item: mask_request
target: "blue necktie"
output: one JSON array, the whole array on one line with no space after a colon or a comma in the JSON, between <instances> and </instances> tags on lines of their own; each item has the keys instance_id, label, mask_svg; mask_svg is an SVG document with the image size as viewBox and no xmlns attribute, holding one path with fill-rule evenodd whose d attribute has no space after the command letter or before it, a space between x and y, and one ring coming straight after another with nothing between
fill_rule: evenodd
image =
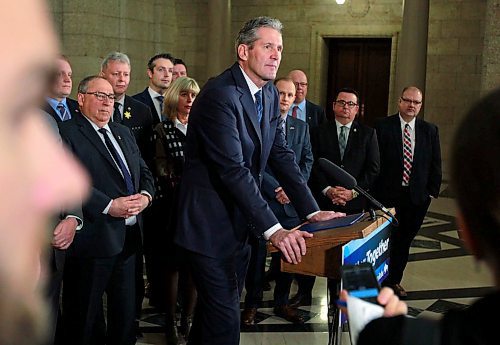
<instances>
[{"instance_id":1,"label":"blue necktie","mask_svg":"<svg viewBox=\"0 0 500 345\"><path fill-rule=\"evenodd\" d=\"M262 118L263 113L262 96L262 91L260 90L254 94L255 96L255 105L258 117L259 124Z\"/></svg>"},{"instance_id":2,"label":"blue necktie","mask_svg":"<svg viewBox=\"0 0 500 345\"><path fill-rule=\"evenodd\" d=\"M130 195L134 194L134 188L131 176L124 163L110 139L105 128L100 128L99 131L103 136L107 147L121 171L126 185L127 191Z\"/></svg>"},{"instance_id":3,"label":"blue necktie","mask_svg":"<svg viewBox=\"0 0 500 345\"><path fill-rule=\"evenodd\" d=\"M61 120L64 121L68 120L71 118L66 108L62 102L59 102L57 106L57 108L60 114Z\"/></svg>"}]
</instances>

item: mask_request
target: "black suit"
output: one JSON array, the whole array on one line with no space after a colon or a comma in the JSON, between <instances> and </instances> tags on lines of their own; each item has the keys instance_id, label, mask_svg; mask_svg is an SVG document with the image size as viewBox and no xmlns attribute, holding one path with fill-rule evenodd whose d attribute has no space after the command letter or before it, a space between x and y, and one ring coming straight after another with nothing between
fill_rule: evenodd
<instances>
[{"instance_id":1,"label":"black suit","mask_svg":"<svg viewBox=\"0 0 500 345\"><path fill-rule=\"evenodd\" d=\"M375 193L379 200L387 207L395 207L399 225L391 234L391 249L389 271L387 283L392 284L400 283L407 263L410 246L422 223L430 203L430 196L438 198L442 175L440 146L438 128L434 125L417 118L415 122L415 144L409 187L402 187L403 169L403 150L401 125L399 113L382 119L376 123L376 128L379 145L381 161L381 167L380 174L375 184Z\"/></svg>"},{"instance_id":2,"label":"black suit","mask_svg":"<svg viewBox=\"0 0 500 345\"><path fill-rule=\"evenodd\" d=\"M306 121L311 129L316 127L326 122L326 116L325 111L322 107L311 102L306 99L305 111L306 113Z\"/></svg>"},{"instance_id":3,"label":"black suit","mask_svg":"<svg viewBox=\"0 0 500 345\"><path fill-rule=\"evenodd\" d=\"M239 300L248 262L248 248L247 241L249 234L260 236L278 222L259 189L262 182L262 176L268 163L292 201L296 203L298 213L302 217L319 210L294 159L294 153L287 148L283 131L279 124L279 98L276 88L269 82L262 88L263 108L262 119L259 124L255 103L238 64L234 65L216 78L209 80L194 102L190 117L185 150L186 158L180 192L180 203L176 242L188 251L187 255L193 274L199 298L190 338L190 344L237 344L239 340L240 313Z\"/></svg>"},{"instance_id":4,"label":"black suit","mask_svg":"<svg viewBox=\"0 0 500 345\"><path fill-rule=\"evenodd\" d=\"M95 342L91 338L97 315L102 307L102 297L105 290L107 294L108 316L108 344L135 344L134 326L135 310L134 298L135 294L135 254L140 237L141 215L137 215L137 225L127 227L123 218L116 218L103 212L113 199L128 195L126 185L119 169L115 163L100 136L85 117L81 115L60 124L61 136L71 150L86 168L92 180L92 187L90 196L83 206L84 228L77 234L68 254L65 275L65 282L63 304L63 316L67 333L67 343L90 344ZM146 191L154 195L154 182L151 174L141 156L130 129L115 123L109 123L109 127L124 154L132 179L134 192Z\"/></svg>"},{"instance_id":5,"label":"black suit","mask_svg":"<svg viewBox=\"0 0 500 345\"><path fill-rule=\"evenodd\" d=\"M66 98L66 104L69 110L72 119L75 115L80 113L79 106L77 101L70 98ZM60 115L52 107L48 102L45 102L43 106L43 110L50 114L56 121L58 123L62 122Z\"/></svg>"},{"instance_id":6,"label":"black suit","mask_svg":"<svg viewBox=\"0 0 500 345\"><path fill-rule=\"evenodd\" d=\"M153 127L160 122L160 117L162 118L156 109L154 102L149 93L148 88L147 86L146 88L143 92L133 95L132 97L137 100L146 105L150 108L152 117L153 125Z\"/></svg>"},{"instance_id":7,"label":"black suit","mask_svg":"<svg viewBox=\"0 0 500 345\"><path fill-rule=\"evenodd\" d=\"M328 121L311 132L311 142L313 150L313 154L316 160L313 167L310 185L319 204L322 209L329 209L349 213L361 212L365 207L365 201L363 197L359 197L347 202L344 207L333 204L322 192L326 187L330 186L334 187L340 185L332 177L325 175L323 171L317 164L317 159L322 158L326 158L351 174L357 181L359 186L366 190L370 190L380 170L380 157L378 148L377 137L374 129L361 124L357 121L353 121L349 132L348 139L343 158L341 157L337 132L337 126L335 121Z\"/></svg>"},{"instance_id":8,"label":"black suit","mask_svg":"<svg viewBox=\"0 0 500 345\"><path fill-rule=\"evenodd\" d=\"M355 198L347 202L345 206L335 205L321 192L328 186L334 187L340 185L331 177L326 175L316 162L320 158L326 158L351 174L357 181L359 186L366 190L370 189L379 172L380 160L376 134L374 129L361 124L357 121L353 121L350 129L344 154L341 159L336 121L332 120L323 124L311 131L311 142L315 159L309 183L321 208L351 214L364 211L367 201L362 197ZM298 289L298 295L311 296L315 280L314 276L307 276L297 275ZM329 280L329 286L334 287L333 282Z\"/></svg>"},{"instance_id":9,"label":"black suit","mask_svg":"<svg viewBox=\"0 0 500 345\"><path fill-rule=\"evenodd\" d=\"M50 307L50 319L47 345L56 344L62 344L62 328L60 303L61 291L66 255L66 250L60 250L50 245L48 256L48 263L49 269L46 289L46 293ZM53 217L52 221L53 225L49 227L51 232L49 237L53 237L53 231L61 220L65 219L69 215L79 219L81 221L83 217L81 206L65 212L62 212L58 215ZM61 140L58 125L53 115L58 116L57 114L50 114L44 111L43 118L50 127L53 133L57 138L60 143ZM50 105L46 104L51 108Z\"/></svg>"}]
</instances>

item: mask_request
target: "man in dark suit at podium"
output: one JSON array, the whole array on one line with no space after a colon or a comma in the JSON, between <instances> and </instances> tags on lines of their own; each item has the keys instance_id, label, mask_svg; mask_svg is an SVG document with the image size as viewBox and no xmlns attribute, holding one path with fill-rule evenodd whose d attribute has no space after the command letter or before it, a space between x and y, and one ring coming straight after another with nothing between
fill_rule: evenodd
<instances>
[{"instance_id":1,"label":"man in dark suit at podium","mask_svg":"<svg viewBox=\"0 0 500 345\"><path fill-rule=\"evenodd\" d=\"M375 130L364 125L355 120L359 110L359 96L356 90L349 88L343 88L338 91L333 106L335 120L326 122L311 131L311 142L315 163L311 172L310 186L321 208L344 212L350 214L361 212L366 208L366 201L363 197L359 197L355 190L348 190L338 184L333 177L325 175L317 163L318 158L326 158L345 170L356 178L359 186L366 190L370 190L379 172L380 164L380 158ZM299 286L297 294L292 300L295 306L310 304L315 277L309 276L298 276L297 280Z\"/></svg>"},{"instance_id":2,"label":"man in dark suit at podium","mask_svg":"<svg viewBox=\"0 0 500 345\"><path fill-rule=\"evenodd\" d=\"M79 86L78 97L81 113L73 119L60 125L61 136L71 150L84 166L94 182L90 197L83 205L84 229L76 236L68 254L64 279L63 316L67 344L92 344L97 342L91 337L96 334L95 326L99 327L103 293L107 293L107 342L111 344L135 344L134 324L135 316L135 256L141 228L141 212L150 204L154 190L154 183L151 173L142 159L138 148L130 129L120 124L109 122L113 113L114 93L111 84L103 77L94 76L83 79Z\"/></svg>"},{"instance_id":3,"label":"man in dark suit at podium","mask_svg":"<svg viewBox=\"0 0 500 345\"><path fill-rule=\"evenodd\" d=\"M395 207L399 227L393 228L390 240L390 253L389 274L384 283L392 288L401 297L406 297L406 292L400 283L407 263L410 247L422 224L432 198L437 198L439 194L442 176L440 146L438 128L432 124L416 117L421 110L423 97L422 93L418 88L411 86L403 89L398 105L399 113L382 119L376 123L376 128L379 145L381 161L381 170L375 185L377 199L387 207Z\"/></svg>"},{"instance_id":4,"label":"man in dark suit at podium","mask_svg":"<svg viewBox=\"0 0 500 345\"><path fill-rule=\"evenodd\" d=\"M235 345L239 343L240 318L239 302L249 258L249 248L247 241L250 234L268 239L282 251L287 261L297 263L305 252L305 238L313 235L298 230L290 231L283 229L260 192L262 176L267 165L274 171L282 187L295 205L300 216L314 222L340 216L334 212L320 211L295 161L293 152L287 148L279 114L279 98L275 87L269 81L275 79L280 62L282 49L281 24L277 19L258 17L248 21L240 31L236 41L237 63L215 78L209 80L194 102L190 117L186 145L186 162L180 190L179 220L176 237L177 244L186 249L186 258L191 269L198 293L198 302L188 344L222 344Z\"/></svg>"},{"instance_id":5,"label":"man in dark suit at podium","mask_svg":"<svg viewBox=\"0 0 500 345\"><path fill-rule=\"evenodd\" d=\"M292 79L296 87L296 98L288 113L291 117L297 118L308 123L310 129L312 129L327 121L326 120L326 115L324 109L320 106L313 103L306 99L308 90L308 80L306 74L301 70L293 70L289 72L288 77Z\"/></svg>"},{"instance_id":6,"label":"man in dark suit at podium","mask_svg":"<svg viewBox=\"0 0 500 345\"><path fill-rule=\"evenodd\" d=\"M43 106L43 110L52 116L58 123L64 121L69 120L79 112L78 102L68 97L72 91L72 69L67 57L60 54L56 61L56 71L51 80L48 94L45 105Z\"/></svg>"}]
</instances>

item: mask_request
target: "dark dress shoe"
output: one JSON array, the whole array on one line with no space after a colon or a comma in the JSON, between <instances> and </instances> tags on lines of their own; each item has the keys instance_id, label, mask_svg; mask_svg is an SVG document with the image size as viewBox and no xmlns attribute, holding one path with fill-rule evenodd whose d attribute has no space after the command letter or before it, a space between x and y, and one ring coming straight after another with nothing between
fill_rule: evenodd
<instances>
[{"instance_id":1,"label":"dark dress shoe","mask_svg":"<svg viewBox=\"0 0 500 345\"><path fill-rule=\"evenodd\" d=\"M299 315L296 309L291 307L288 305L282 305L280 306L276 306L274 309L274 314L292 323L297 324L302 324L304 323L304 319Z\"/></svg>"},{"instance_id":2,"label":"dark dress shoe","mask_svg":"<svg viewBox=\"0 0 500 345\"><path fill-rule=\"evenodd\" d=\"M257 312L257 308L245 308L241 314L241 323L243 323L245 325L254 325L255 321L255 317Z\"/></svg>"},{"instance_id":3,"label":"dark dress shoe","mask_svg":"<svg viewBox=\"0 0 500 345\"><path fill-rule=\"evenodd\" d=\"M307 296L300 294L296 294L295 296L290 299L289 304L292 307L296 308L300 306L310 306L312 301L312 297L311 296Z\"/></svg>"}]
</instances>

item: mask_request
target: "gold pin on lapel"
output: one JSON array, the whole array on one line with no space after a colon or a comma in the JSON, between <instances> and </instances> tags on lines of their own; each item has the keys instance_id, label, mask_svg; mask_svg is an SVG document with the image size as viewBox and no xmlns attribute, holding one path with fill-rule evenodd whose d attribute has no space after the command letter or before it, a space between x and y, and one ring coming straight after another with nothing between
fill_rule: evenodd
<instances>
[{"instance_id":1,"label":"gold pin on lapel","mask_svg":"<svg viewBox=\"0 0 500 345\"><path fill-rule=\"evenodd\" d=\"M124 112L124 117L128 119L132 118L131 117L131 114L129 110L128 110Z\"/></svg>"}]
</instances>

